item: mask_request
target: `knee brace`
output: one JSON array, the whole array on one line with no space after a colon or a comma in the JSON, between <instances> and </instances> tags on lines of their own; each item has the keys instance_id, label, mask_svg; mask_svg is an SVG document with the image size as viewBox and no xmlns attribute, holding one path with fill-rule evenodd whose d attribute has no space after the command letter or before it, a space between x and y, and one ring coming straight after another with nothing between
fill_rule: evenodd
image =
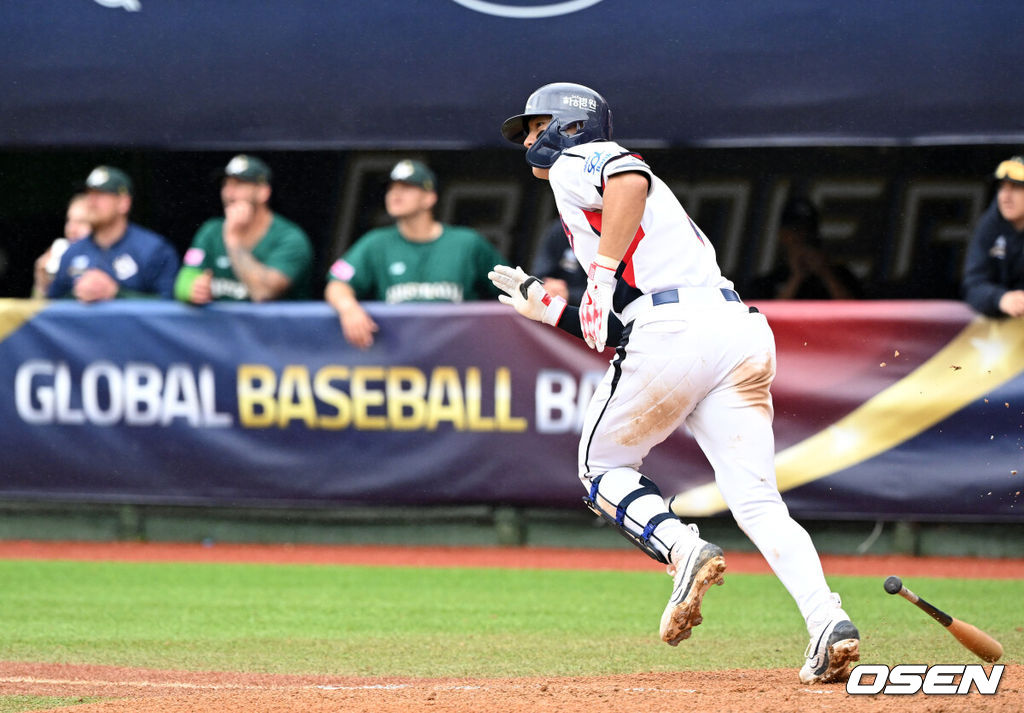
<instances>
[{"instance_id":1,"label":"knee brace","mask_svg":"<svg viewBox=\"0 0 1024 713\"><path fill-rule=\"evenodd\" d=\"M675 539L664 537L671 534L673 523L681 529L683 524L666 509L662 495L654 482L633 470L621 468L612 470L591 479L588 495L583 498L588 507L598 515L615 526L618 532L653 559L664 564L669 564L669 553Z\"/></svg>"}]
</instances>

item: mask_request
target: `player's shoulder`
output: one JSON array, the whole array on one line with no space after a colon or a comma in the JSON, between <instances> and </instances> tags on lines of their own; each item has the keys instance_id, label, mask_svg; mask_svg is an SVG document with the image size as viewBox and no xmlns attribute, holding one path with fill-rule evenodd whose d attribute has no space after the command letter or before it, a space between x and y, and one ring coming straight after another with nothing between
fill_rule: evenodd
<instances>
[{"instance_id":1,"label":"player's shoulder","mask_svg":"<svg viewBox=\"0 0 1024 713\"><path fill-rule=\"evenodd\" d=\"M364 233L355 241L353 245L371 246L375 245L379 245L386 242L399 241L401 237L396 225L389 225L371 229Z\"/></svg>"},{"instance_id":2,"label":"player's shoulder","mask_svg":"<svg viewBox=\"0 0 1024 713\"><path fill-rule=\"evenodd\" d=\"M164 236L150 229L144 227L135 223L129 223L126 232L126 238L139 245L152 249L156 249L170 245L169 240Z\"/></svg>"},{"instance_id":3,"label":"player's shoulder","mask_svg":"<svg viewBox=\"0 0 1024 713\"><path fill-rule=\"evenodd\" d=\"M223 216L210 217L202 223L197 232L210 232L215 230L219 231L222 230L225 220Z\"/></svg>"},{"instance_id":4,"label":"player's shoulder","mask_svg":"<svg viewBox=\"0 0 1024 713\"><path fill-rule=\"evenodd\" d=\"M277 230L286 235L291 236L297 235L304 240L308 240L308 236L303 228L294 221L276 212L273 212L272 224Z\"/></svg>"},{"instance_id":5,"label":"player's shoulder","mask_svg":"<svg viewBox=\"0 0 1024 713\"><path fill-rule=\"evenodd\" d=\"M596 175L603 175L607 167L614 165L617 171L627 165L634 165L633 170L648 168L646 163L638 153L629 150L614 141L598 141L579 145L563 151L559 159L566 159L562 166L564 170L582 170L585 174Z\"/></svg>"},{"instance_id":6,"label":"player's shoulder","mask_svg":"<svg viewBox=\"0 0 1024 713\"><path fill-rule=\"evenodd\" d=\"M608 157L622 153L626 153L626 149L617 143L609 140L590 142L571 147L562 151L559 158L565 158L571 161L577 161L581 160L585 162L601 157Z\"/></svg>"},{"instance_id":7,"label":"player's shoulder","mask_svg":"<svg viewBox=\"0 0 1024 713\"><path fill-rule=\"evenodd\" d=\"M486 238L478 231L470 227L457 225L443 224L443 234L446 239L463 243L471 243L486 242Z\"/></svg>"},{"instance_id":8,"label":"player's shoulder","mask_svg":"<svg viewBox=\"0 0 1024 713\"><path fill-rule=\"evenodd\" d=\"M72 257L81 254L89 254L97 250L91 236L75 241L70 242L65 252L65 257Z\"/></svg>"}]
</instances>

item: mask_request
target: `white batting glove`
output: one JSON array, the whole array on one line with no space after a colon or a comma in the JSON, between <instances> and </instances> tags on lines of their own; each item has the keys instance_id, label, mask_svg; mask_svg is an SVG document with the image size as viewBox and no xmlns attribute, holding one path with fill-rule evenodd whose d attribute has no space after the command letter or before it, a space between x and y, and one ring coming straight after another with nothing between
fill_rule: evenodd
<instances>
[{"instance_id":1,"label":"white batting glove","mask_svg":"<svg viewBox=\"0 0 1024 713\"><path fill-rule=\"evenodd\" d=\"M520 314L532 320L555 326L567 305L566 301L560 297L551 296L543 287L539 279L529 275L519 267L514 268L504 265L497 265L487 274L492 283L500 290L506 293L498 297L499 301L512 307Z\"/></svg>"},{"instance_id":2,"label":"white batting glove","mask_svg":"<svg viewBox=\"0 0 1024 713\"><path fill-rule=\"evenodd\" d=\"M591 263L588 273L588 285L580 305L579 314L582 333L588 346L600 352L604 350L607 339L609 316L612 310L613 295L616 283L615 273L619 262L598 254L595 261Z\"/></svg>"}]
</instances>

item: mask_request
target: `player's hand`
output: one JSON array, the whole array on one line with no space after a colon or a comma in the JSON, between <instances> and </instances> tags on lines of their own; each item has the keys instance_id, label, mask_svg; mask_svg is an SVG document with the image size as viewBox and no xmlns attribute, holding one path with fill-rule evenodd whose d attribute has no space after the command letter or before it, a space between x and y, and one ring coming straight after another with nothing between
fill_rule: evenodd
<instances>
[{"instance_id":1,"label":"player's hand","mask_svg":"<svg viewBox=\"0 0 1024 713\"><path fill-rule=\"evenodd\" d=\"M234 200L224 205L225 220L223 227L223 237L226 247L232 248L241 246L245 231L256 215L256 206L253 202L245 200Z\"/></svg>"},{"instance_id":2,"label":"player's hand","mask_svg":"<svg viewBox=\"0 0 1024 713\"><path fill-rule=\"evenodd\" d=\"M374 335L379 329L378 325L358 303L354 303L339 312L341 326L346 340L354 346L360 349L367 349L374 343Z\"/></svg>"},{"instance_id":3,"label":"player's hand","mask_svg":"<svg viewBox=\"0 0 1024 713\"><path fill-rule=\"evenodd\" d=\"M97 268L89 268L74 282L73 295L82 302L93 302L109 300L115 298L119 290L117 282L106 272Z\"/></svg>"},{"instance_id":4,"label":"player's hand","mask_svg":"<svg viewBox=\"0 0 1024 713\"><path fill-rule=\"evenodd\" d=\"M580 306L579 313L582 334L588 346L600 352L604 350L607 339L609 316L612 310L612 300L616 282L615 268L610 267L613 261L601 255L588 268L588 284Z\"/></svg>"},{"instance_id":5,"label":"player's hand","mask_svg":"<svg viewBox=\"0 0 1024 713\"><path fill-rule=\"evenodd\" d=\"M33 297L45 297L48 289L53 280L53 276L47 271L47 264L50 259L51 252L49 249L37 258L34 264L34 274Z\"/></svg>"},{"instance_id":6,"label":"player's hand","mask_svg":"<svg viewBox=\"0 0 1024 713\"><path fill-rule=\"evenodd\" d=\"M195 278L192 284L190 295L190 302L194 304L207 304L212 301L212 271L207 269Z\"/></svg>"},{"instance_id":7,"label":"player's hand","mask_svg":"<svg viewBox=\"0 0 1024 713\"><path fill-rule=\"evenodd\" d=\"M1024 290L1010 290L1003 294L999 302L999 308L1006 314L1013 317L1017 317L1024 316Z\"/></svg>"},{"instance_id":8,"label":"player's hand","mask_svg":"<svg viewBox=\"0 0 1024 713\"><path fill-rule=\"evenodd\" d=\"M514 268L504 265L497 265L487 275L495 287L507 294L499 295L498 299L503 303L511 306L520 314L530 319L554 326L558 321L567 305L566 300L559 297L553 297L543 288L539 279L529 275L519 267Z\"/></svg>"}]
</instances>

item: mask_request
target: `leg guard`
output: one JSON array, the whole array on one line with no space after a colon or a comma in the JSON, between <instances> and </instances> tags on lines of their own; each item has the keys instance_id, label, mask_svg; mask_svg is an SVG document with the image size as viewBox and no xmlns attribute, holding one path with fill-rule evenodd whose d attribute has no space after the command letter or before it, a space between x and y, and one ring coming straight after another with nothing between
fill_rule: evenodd
<instances>
[{"instance_id":1,"label":"leg guard","mask_svg":"<svg viewBox=\"0 0 1024 713\"><path fill-rule=\"evenodd\" d=\"M589 494L583 498L588 507L594 512L615 526L620 533L651 558L665 564L669 563L669 554L678 537L678 532L685 528L681 522L666 509L662 495L654 482L631 469L619 468L597 476L590 480Z\"/></svg>"}]
</instances>

